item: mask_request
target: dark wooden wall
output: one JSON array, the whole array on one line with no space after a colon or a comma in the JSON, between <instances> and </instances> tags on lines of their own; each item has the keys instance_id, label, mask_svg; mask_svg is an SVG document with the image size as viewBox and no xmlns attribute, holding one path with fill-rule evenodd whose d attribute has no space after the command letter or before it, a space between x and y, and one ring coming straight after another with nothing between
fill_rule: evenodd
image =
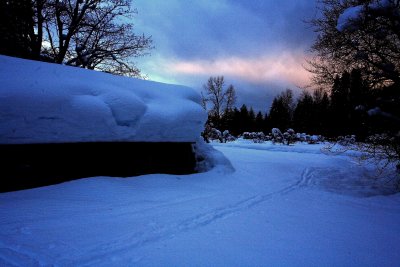
<instances>
[{"instance_id":1,"label":"dark wooden wall","mask_svg":"<svg viewBox=\"0 0 400 267\"><path fill-rule=\"evenodd\" d=\"M17 190L53 184L80 178L99 176L127 177L153 173L182 174L195 173L195 158L191 143L151 143L129 142L89 142L87 143L32 144L0 145L0 192L12 191Z\"/></svg>"}]
</instances>

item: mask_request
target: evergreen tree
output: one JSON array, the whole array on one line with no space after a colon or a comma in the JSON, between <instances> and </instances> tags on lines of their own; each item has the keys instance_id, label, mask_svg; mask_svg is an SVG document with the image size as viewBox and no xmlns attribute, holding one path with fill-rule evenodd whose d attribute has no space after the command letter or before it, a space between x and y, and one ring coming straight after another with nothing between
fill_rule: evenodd
<instances>
[{"instance_id":1,"label":"evergreen tree","mask_svg":"<svg viewBox=\"0 0 400 267\"><path fill-rule=\"evenodd\" d=\"M337 76L334 81L331 92L330 120L332 128L329 134L333 136L355 134L362 140L368 133L368 126L366 110L368 105L371 105L369 98L369 91L367 83L363 79L360 71L354 68L350 73L344 72L341 77Z\"/></svg>"},{"instance_id":2,"label":"evergreen tree","mask_svg":"<svg viewBox=\"0 0 400 267\"><path fill-rule=\"evenodd\" d=\"M270 133L272 129L272 126L270 125L269 114L266 112L264 116L264 119L262 131L266 134Z\"/></svg>"},{"instance_id":3,"label":"evergreen tree","mask_svg":"<svg viewBox=\"0 0 400 267\"><path fill-rule=\"evenodd\" d=\"M332 134L335 136L342 135L346 135L353 134L349 128L350 124L350 110L349 93L351 80L349 72L344 72L341 77L337 76L334 81L334 83L331 92L331 111Z\"/></svg>"},{"instance_id":4,"label":"evergreen tree","mask_svg":"<svg viewBox=\"0 0 400 267\"><path fill-rule=\"evenodd\" d=\"M319 89L314 91L313 96L314 105L313 114L312 119L313 117L313 127L316 134L319 134L325 136L329 136L332 128L329 110L330 110L330 100L328 95L327 92L322 90L323 89Z\"/></svg>"},{"instance_id":5,"label":"evergreen tree","mask_svg":"<svg viewBox=\"0 0 400 267\"><path fill-rule=\"evenodd\" d=\"M264 117L261 111L259 111L256 116L255 119L255 124L254 131L259 132L263 132L264 130Z\"/></svg>"},{"instance_id":6,"label":"evergreen tree","mask_svg":"<svg viewBox=\"0 0 400 267\"><path fill-rule=\"evenodd\" d=\"M275 128L279 128L280 130L284 131L292 126L293 104L294 106L293 99L293 95L292 90L288 89L283 92L274 99L269 112L269 120L271 127Z\"/></svg>"},{"instance_id":7,"label":"evergreen tree","mask_svg":"<svg viewBox=\"0 0 400 267\"><path fill-rule=\"evenodd\" d=\"M296 131L298 132L315 133L314 130L315 131L314 127L315 125L314 116L313 116L315 112L314 107L314 102L313 98L309 92L305 91L301 94L301 95L294 111L293 118L293 124Z\"/></svg>"},{"instance_id":8,"label":"evergreen tree","mask_svg":"<svg viewBox=\"0 0 400 267\"><path fill-rule=\"evenodd\" d=\"M242 132L242 128L240 124L241 118L241 111L235 107L233 111L232 119L232 123L231 125L228 129L233 135L237 136L241 134Z\"/></svg>"},{"instance_id":9,"label":"evergreen tree","mask_svg":"<svg viewBox=\"0 0 400 267\"><path fill-rule=\"evenodd\" d=\"M250 107L248 119L247 126L247 131L252 132L256 131L255 122L255 117L256 119L255 113L252 107Z\"/></svg>"},{"instance_id":10,"label":"evergreen tree","mask_svg":"<svg viewBox=\"0 0 400 267\"><path fill-rule=\"evenodd\" d=\"M240 133L242 133L248 131L249 131L249 112L247 106L244 104L243 104L240 109L240 114L239 123L240 127L239 129Z\"/></svg>"},{"instance_id":11,"label":"evergreen tree","mask_svg":"<svg viewBox=\"0 0 400 267\"><path fill-rule=\"evenodd\" d=\"M0 54L25 58L32 58L31 51L32 50L31 46L33 41L31 33L34 28L32 0L2 0L0 3Z\"/></svg>"},{"instance_id":12,"label":"evergreen tree","mask_svg":"<svg viewBox=\"0 0 400 267\"><path fill-rule=\"evenodd\" d=\"M224 131L224 130L228 130L231 134L234 122L234 110L230 109L226 109L221 118L220 124L219 126L219 130Z\"/></svg>"},{"instance_id":13,"label":"evergreen tree","mask_svg":"<svg viewBox=\"0 0 400 267\"><path fill-rule=\"evenodd\" d=\"M350 74L349 102L349 118L350 128L353 133L357 136L358 140L364 140L369 134L367 113L366 115L365 110L368 105L368 87L367 83L363 80L361 72L359 69L353 69Z\"/></svg>"}]
</instances>

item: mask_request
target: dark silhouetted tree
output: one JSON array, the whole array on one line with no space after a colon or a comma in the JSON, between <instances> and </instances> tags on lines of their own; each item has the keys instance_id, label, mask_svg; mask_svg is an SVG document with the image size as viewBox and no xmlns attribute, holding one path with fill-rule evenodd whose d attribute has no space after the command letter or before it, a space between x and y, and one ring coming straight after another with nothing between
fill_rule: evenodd
<instances>
[{"instance_id":1,"label":"dark silhouetted tree","mask_svg":"<svg viewBox=\"0 0 400 267\"><path fill-rule=\"evenodd\" d=\"M270 125L269 114L266 112L264 116L264 121L262 131L266 134L271 132L272 128L271 123Z\"/></svg>"},{"instance_id":2,"label":"dark silhouetted tree","mask_svg":"<svg viewBox=\"0 0 400 267\"><path fill-rule=\"evenodd\" d=\"M215 127L222 130L222 128L227 126L223 120L224 118L224 114L226 114L225 118L228 118L233 110L236 99L236 93L233 85L229 85L225 90L225 81L223 76L218 76L216 77L210 77L207 82L207 84L203 85L202 100L206 109L209 115L209 121Z\"/></svg>"},{"instance_id":3,"label":"dark silhouetted tree","mask_svg":"<svg viewBox=\"0 0 400 267\"><path fill-rule=\"evenodd\" d=\"M249 126L250 128L249 117L250 119L249 112L249 111L246 105L244 104L243 104L240 109L240 119L239 117L240 133L242 133L248 131L250 131Z\"/></svg>"},{"instance_id":4,"label":"dark silhouetted tree","mask_svg":"<svg viewBox=\"0 0 400 267\"><path fill-rule=\"evenodd\" d=\"M17 9L23 11L11 13L15 21L22 21L16 25L15 38L11 40L18 45L22 35L24 41L23 46L29 43L29 58L45 60L51 62L124 75L139 77L140 71L133 62L133 58L144 55L151 47L151 38L143 35L136 35L133 31L133 25L130 21L136 13L129 0L34 0L30 1L22 0L21 5L17 5L18 1L11 0L4 3L12 3L10 9Z\"/></svg>"},{"instance_id":5,"label":"dark silhouetted tree","mask_svg":"<svg viewBox=\"0 0 400 267\"><path fill-rule=\"evenodd\" d=\"M232 113L233 113L232 118L232 122L229 128L228 129L233 135L237 136L241 134L242 132L242 125L240 124L241 120L241 114L240 110L235 107Z\"/></svg>"},{"instance_id":6,"label":"dark silhouetted tree","mask_svg":"<svg viewBox=\"0 0 400 267\"><path fill-rule=\"evenodd\" d=\"M257 130L255 126L255 122L256 116L254 111L252 107L250 107L247 125L247 131L253 132Z\"/></svg>"},{"instance_id":7,"label":"dark silhouetted tree","mask_svg":"<svg viewBox=\"0 0 400 267\"><path fill-rule=\"evenodd\" d=\"M269 117L268 117L271 127L278 128L284 131L292 126L293 107L294 103L292 90L288 89L282 93L274 98L269 113Z\"/></svg>"},{"instance_id":8,"label":"dark silhouetted tree","mask_svg":"<svg viewBox=\"0 0 400 267\"><path fill-rule=\"evenodd\" d=\"M255 119L255 130L253 131L262 132L263 132L265 127L264 123L265 125L264 117L261 111L259 111L256 116Z\"/></svg>"},{"instance_id":9,"label":"dark silhouetted tree","mask_svg":"<svg viewBox=\"0 0 400 267\"><path fill-rule=\"evenodd\" d=\"M345 71L341 77L337 76L332 87L331 94L331 115L332 131L335 136L352 134L350 128L349 130L350 114L349 89L350 89L350 74Z\"/></svg>"},{"instance_id":10,"label":"dark silhouetted tree","mask_svg":"<svg viewBox=\"0 0 400 267\"><path fill-rule=\"evenodd\" d=\"M227 89L225 95L226 93L226 101L225 112L231 112L235 108L236 100L237 100L236 93L235 89L233 85L229 85Z\"/></svg>"},{"instance_id":11,"label":"dark silhouetted tree","mask_svg":"<svg viewBox=\"0 0 400 267\"><path fill-rule=\"evenodd\" d=\"M315 128L314 130L315 125L314 114L315 112L314 107L314 102L313 98L309 92L305 91L304 91L299 98L295 109L293 115L293 125L296 131L298 132L315 133Z\"/></svg>"},{"instance_id":12,"label":"dark silhouetted tree","mask_svg":"<svg viewBox=\"0 0 400 267\"><path fill-rule=\"evenodd\" d=\"M325 136L331 136L331 119L329 109L330 111L330 99L326 91L320 89L316 89L318 90L314 90L313 95L314 106L312 118L313 122L313 129L314 127L313 133L319 134Z\"/></svg>"},{"instance_id":13,"label":"dark silhouetted tree","mask_svg":"<svg viewBox=\"0 0 400 267\"><path fill-rule=\"evenodd\" d=\"M314 74L313 80L315 84L331 86L334 82L336 76L340 76L346 71L350 73L352 69L359 69L364 80L374 87L392 83L400 83L400 33L399 29L400 21L400 1L396 0L379 1L371 0L356 1L352 0L318 0L321 15L310 21L318 35L311 49L315 57L310 61L307 69ZM346 15L352 13L351 19Z\"/></svg>"},{"instance_id":14,"label":"dark silhouetted tree","mask_svg":"<svg viewBox=\"0 0 400 267\"><path fill-rule=\"evenodd\" d=\"M30 33L34 26L33 13L33 8L31 0L2 0L0 3L0 54L25 58L32 58L32 51L31 47L33 41Z\"/></svg>"}]
</instances>

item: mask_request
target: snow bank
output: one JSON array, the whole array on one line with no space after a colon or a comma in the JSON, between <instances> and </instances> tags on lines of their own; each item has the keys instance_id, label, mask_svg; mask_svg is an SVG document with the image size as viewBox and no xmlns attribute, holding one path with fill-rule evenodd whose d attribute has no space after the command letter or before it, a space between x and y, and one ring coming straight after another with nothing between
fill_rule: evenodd
<instances>
[{"instance_id":1,"label":"snow bank","mask_svg":"<svg viewBox=\"0 0 400 267\"><path fill-rule=\"evenodd\" d=\"M211 145L206 143L202 138L199 138L196 143L194 147L196 158L197 165L195 169L199 172L207 172L213 169L218 172L223 173L230 173L235 171L230 161L219 151L215 149Z\"/></svg>"},{"instance_id":2,"label":"snow bank","mask_svg":"<svg viewBox=\"0 0 400 267\"><path fill-rule=\"evenodd\" d=\"M0 56L0 144L30 143L97 142L133 141L142 142L195 142L200 134L206 119L206 114L200 104L200 96L192 89L182 86L165 84L112 75L104 73L59 65Z\"/></svg>"}]
</instances>

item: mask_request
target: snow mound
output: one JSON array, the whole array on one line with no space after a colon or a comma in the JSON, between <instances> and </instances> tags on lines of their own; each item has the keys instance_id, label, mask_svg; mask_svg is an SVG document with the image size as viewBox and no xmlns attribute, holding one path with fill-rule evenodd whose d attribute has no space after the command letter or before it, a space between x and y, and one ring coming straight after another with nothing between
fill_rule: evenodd
<instances>
[{"instance_id":1,"label":"snow mound","mask_svg":"<svg viewBox=\"0 0 400 267\"><path fill-rule=\"evenodd\" d=\"M36 143L87 142L113 142L120 141L143 142L195 142L200 134L206 119L206 114L200 104L200 95L192 89L184 86L165 84L118 76L78 68L1 56L0 57L0 144Z\"/></svg>"},{"instance_id":2,"label":"snow mound","mask_svg":"<svg viewBox=\"0 0 400 267\"><path fill-rule=\"evenodd\" d=\"M213 169L218 172L227 174L235 171L235 170L230 161L226 158L224 154L219 151L215 149L211 145L206 143L202 138L199 138L196 143L194 148L196 157L197 166L196 168L198 172L207 172Z\"/></svg>"},{"instance_id":3,"label":"snow mound","mask_svg":"<svg viewBox=\"0 0 400 267\"><path fill-rule=\"evenodd\" d=\"M356 197L367 197L396 194L398 192L397 187L397 178L391 174L387 174L381 177L374 176L373 173L362 168L351 168L347 169L341 168L323 168L309 167L303 172L300 184L304 186L315 186L330 192L339 194L355 196Z\"/></svg>"}]
</instances>

